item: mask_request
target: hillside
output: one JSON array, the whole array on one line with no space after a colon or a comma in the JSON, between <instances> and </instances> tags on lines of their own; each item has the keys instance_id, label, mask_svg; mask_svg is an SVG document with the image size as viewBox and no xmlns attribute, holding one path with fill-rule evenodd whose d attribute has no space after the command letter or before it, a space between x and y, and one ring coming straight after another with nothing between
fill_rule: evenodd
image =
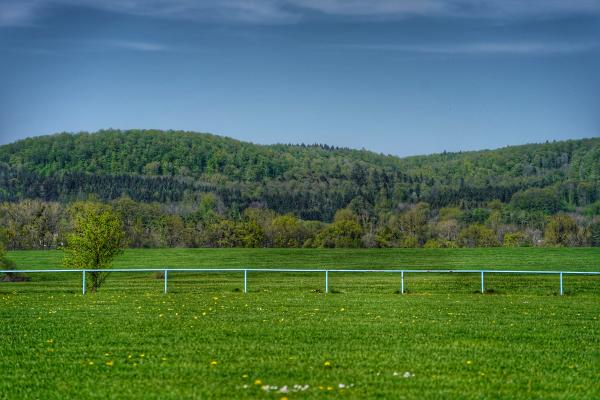
<instances>
[{"instance_id":1,"label":"hillside","mask_svg":"<svg viewBox=\"0 0 600 400\"><path fill-rule=\"evenodd\" d=\"M6 242L9 249L54 248L63 243L72 223L74 201L100 201L121 215L130 247L471 247L548 245L567 246L600 246L600 138L516 146L493 150L400 158L365 151L319 145L257 145L208 134L135 130L55 135L28 139L0 147L0 242Z\"/></svg>"},{"instance_id":2,"label":"hillside","mask_svg":"<svg viewBox=\"0 0 600 400\"><path fill-rule=\"evenodd\" d=\"M94 133L62 134L28 139L0 147L0 201L16 201L26 198L65 202L94 194L105 202L126 196L138 201L169 203L190 200L205 192L215 192L228 210L239 211L252 204L261 204L280 213L293 213L304 219L331 220L335 211L346 206L354 199L372 206L392 210L405 203L426 202L436 208L453 205L476 207L494 199L509 203L515 193L530 188L551 187L565 207L587 206L600 198L600 138L517 146L495 150L400 158L363 151L316 145L280 145L262 146L208 134L167 131L123 131L107 130Z\"/></svg>"}]
</instances>

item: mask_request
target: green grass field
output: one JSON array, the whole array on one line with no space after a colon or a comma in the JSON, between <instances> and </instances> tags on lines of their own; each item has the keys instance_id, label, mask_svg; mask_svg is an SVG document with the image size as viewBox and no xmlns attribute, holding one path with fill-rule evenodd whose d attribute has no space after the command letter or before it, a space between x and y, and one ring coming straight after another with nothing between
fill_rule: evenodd
<instances>
[{"instance_id":1,"label":"green grass field","mask_svg":"<svg viewBox=\"0 0 600 400\"><path fill-rule=\"evenodd\" d=\"M30 282L0 283L0 398L22 399L107 398L393 398L523 398L600 399L600 277L565 277L565 296L558 296L557 276L490 276L486 278L487 295L480 295L478 275L406 275L407 295L398 294L399 276L387 274L331 274L329 294L323 294L323 275L254 273L249 278L249 294L242 293L242 274L190 273L170 274L170 294L162 294L163 281L153 273L113 274L99 293L82 296L80 274L33 274ZM419 249L361 250L197 249L129 250L115 262L115 267L200 267L525 269L587 271L600 271L600 249L519 249ZM60 252L10 252L20 268L60 268Z\"/></svg>"}]
</instances>

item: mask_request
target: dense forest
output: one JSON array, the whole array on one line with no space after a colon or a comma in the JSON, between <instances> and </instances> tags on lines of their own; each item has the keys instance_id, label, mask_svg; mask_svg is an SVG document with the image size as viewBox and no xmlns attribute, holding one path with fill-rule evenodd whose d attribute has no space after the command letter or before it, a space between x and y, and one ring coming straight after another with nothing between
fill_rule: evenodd
<instances>
[{"instance_id":1,"label":"dense forest","mask_svg":"<svg viewBox=\"0 0 600 400\"><path fill-rule=\"evenodd\" d=\"M59 247L70 229L72 212L81 202L103 202L121 216L131 247L189 246L228 247L385 247L530 246L535 245L600 246L600 138L506 147L502 149L399 158L367 151L321 145L256 145L214 135L180 131L106 130L93 133L61 134L27 139L0 147L0 235L10 249Z\"/></svg>"}]
</instances>

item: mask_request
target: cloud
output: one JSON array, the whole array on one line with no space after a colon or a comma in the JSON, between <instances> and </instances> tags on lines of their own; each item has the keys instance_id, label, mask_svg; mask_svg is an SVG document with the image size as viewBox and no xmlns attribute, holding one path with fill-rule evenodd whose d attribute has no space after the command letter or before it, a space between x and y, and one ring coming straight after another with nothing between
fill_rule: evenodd
<instances>
[{"instance_id":1,"label":"cloud","mask_svg":"<svg viewBox=\"0 0 600 400\"><path fill-rule=\"evenodd\" d=\"M85 7L118 13L163 18L209 21L221 21L251 23L292 23L309 19L316 14L341 18L366 19L398 19L414 16L434 17L439 16L514 19L519 18L554 17L573 15L600 15L600 0L199 0L195 1L187 0L0 0L0 25L26 25L65 6L74 7Z\"/></svg>"},{"instance_id":2,"label":"cloud","mask_svg":"<svg viewBox=\"0 0 600 400\"><path fill-rule=\"evenodd\" d=\"M147 52L154 52L165 51L169 49L162 44L147 42L136 41L122 40L111 40L109 41L104 41L97 43L104 46L120 48L121 49L138 51Z\"/></svg>"},{"instance_id":3,"label":"cloud","mask_svg":"<svg viewBox=\"0 0 600 400\"><path fill-rule=\"evenodd\" d=\"M475 55L479 54L528 55L545 55L575 53L593 50L598 48L597 45L589 43L563 43L541 42L480 42L476 43L429 44L365 44L335 45L331 47L364 50L387 51L394 51L412 53L436 54L445 55Z\"/></svg>"},{"instance_id":4,"label":"cloud","mask_svg":"<svg viewBox=\"0 0 600 400\"><path fill-rule=\"evenodd\" d=\"M24 1L8 1L0 3L0 26L17 26L28 25L35 19L38 9L38 4L34 1L22 0Z\"/></svg>"}]
</instances>

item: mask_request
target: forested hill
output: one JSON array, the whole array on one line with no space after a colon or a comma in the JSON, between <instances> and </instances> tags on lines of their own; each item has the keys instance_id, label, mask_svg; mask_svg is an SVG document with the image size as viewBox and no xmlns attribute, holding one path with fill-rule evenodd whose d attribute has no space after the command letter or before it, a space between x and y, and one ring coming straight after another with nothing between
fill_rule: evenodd
<instances>
[{"instance_id":1,"label":"forested hill","mask_svg":"<svg viewBox=\"0 0 600 400\"><path fill-rule=\"evenodd\" d=\"M62 134L26 139L0 147L0 200L12 202L24 199L36 199L66 203L91 196L104 201L127 197L140 202L157 202L167 204L194 204L207 192L214 193L225 216L239 215L246 207L260 206L282 213L292 213L303 219L330 221L338 209L350 206L355 212L377 215L402 209L408 205L423 202L435 209L452 206L468 209L480 207L495 199L521 209L536 210L550 214L586 206L600 199L600 138L586 139L508 147L496 150L442 154L401 158L365 151L319 145L257 145L209 134L175 131L133 130L129 131L105 130L94 133Z\"/></svg>"}]
</instances>

